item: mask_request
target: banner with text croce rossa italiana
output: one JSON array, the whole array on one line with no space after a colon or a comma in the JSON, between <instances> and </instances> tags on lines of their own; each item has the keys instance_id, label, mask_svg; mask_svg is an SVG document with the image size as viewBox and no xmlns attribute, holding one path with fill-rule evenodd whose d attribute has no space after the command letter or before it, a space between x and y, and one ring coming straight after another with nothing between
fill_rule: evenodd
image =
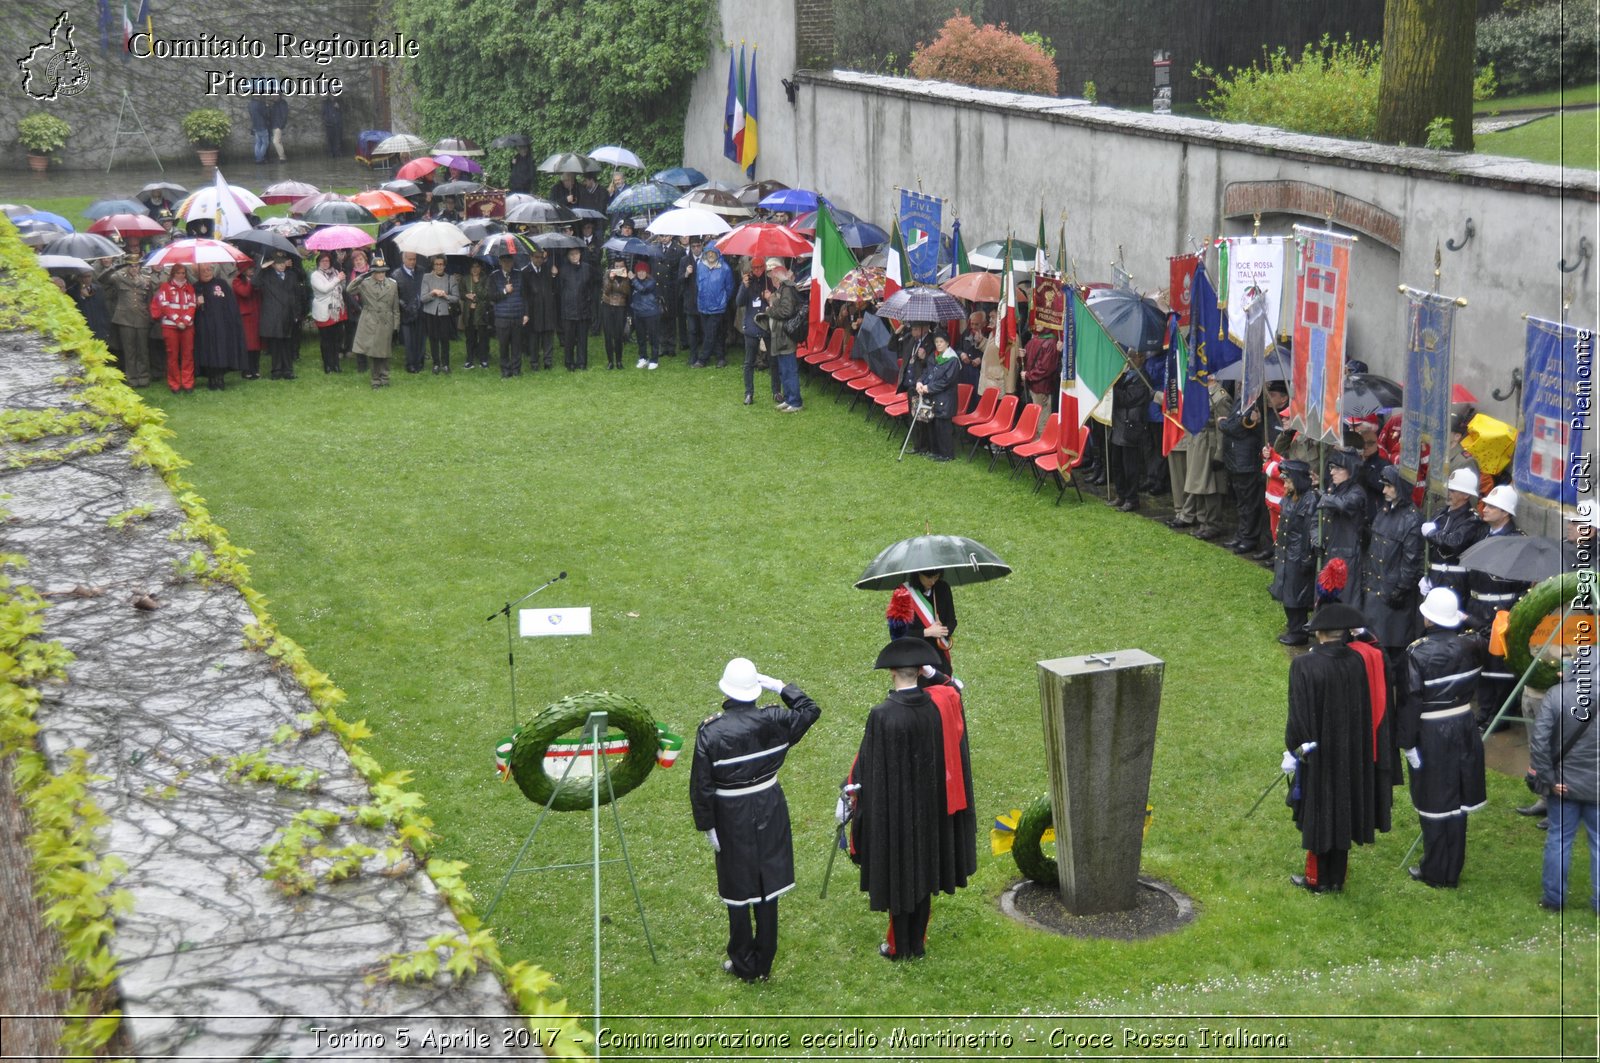
<instances>
[{"instance_id":1,"label":"banner with text croce rossa italiana","mask_svg":"<svg viewBox=\"0 0 1600 1063\"><path fill-rule=\"evenodd\" d=\"M1514 485L1520 491L1566 505L1575 504L1580 494L1593 490L1593 334L1591 330L1531 317L1527 319L1523 404L1523 426L1517 440L1513 469Z\"/></svg>"}]
</instances>

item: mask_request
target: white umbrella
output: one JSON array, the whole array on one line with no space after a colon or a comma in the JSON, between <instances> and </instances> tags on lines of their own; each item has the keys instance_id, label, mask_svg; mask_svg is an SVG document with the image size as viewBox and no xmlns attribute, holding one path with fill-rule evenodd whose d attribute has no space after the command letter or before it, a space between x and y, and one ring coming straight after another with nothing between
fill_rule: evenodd
<instances>
[{"instance_id":1,"label":"white umbrella","mask_svg":"<svg viewBox=\"0 0 1600 1063\"><path fill-rule=\"evenodd\" d=\"M70 269L80 271L92 271L92 268L88 262L80 258L62 255L39 255L36 260L37 264L43 269Z\"/></svg>"},{"instance_id":2,"label":"white umbrella","mask_svg":"<svg viewBox=\"0 0 1600 1063\"><path fill-rule=\"evenodd\" d=\"M215 219L219 209L218 190L216 184L196 191L182 204L178 215L186 222L201 219ZM239 211L241 221L243 214L257 211L265 205L261 199L248 189L230 184L224 184L233 209ZM225 205L222 210L231 213Z\"/></svg>"},{"instance_id":3,"label":"white umbrella","mask_svg":"<svg viewBox=\"0 0 1600 1063\"><path fill-rule=\"evenodd\" d=\"M455 224L439 221L415 223L393 237L394 243L402 251L429 257L435 255L460 253L472 243Z\"/></svg>"},{"instance_id":4,"label":"white umbrella","mask_svg":"<svg viewBox=\"0 0 1600 1063\"><path fill-rule=\"evenodd\" d=\"M674 209L662 213L647 226L647 231L657 235L682 236L703 236L718 235L730 232L732 227L722 218L708 210L690 207Z\"/></svg>"},{"instance_id":5,"label":"white umbrella","mask_svg":"<svg viewBox=\"0 0 1600 1063\"><path fill-rule=\"evenodd\" d=\"M401 133L389 136L375 145L371 155L404 154L418 154L424 152L427 146L425 142L416 136Z\"/></svg>"},{"instance_id":6,"label":"white umbrella","mask_svg":"<svg viewBox=\"0 0 1600 1063\"><path fill-rule=\"evenodd\" d=\"M188 265L205 263L218 264L250 262L249 256L228 244L216 239L195 238L177 240L159 249L146 258L144 264L152 268L163 268L178 264Z\"/></svg>"},{"instance_id":7,"label":"white umbrella","mask_svg":"<svg viewBox=\"0 0 1600 1063\"><path fill-rule=\"evenodd\" d=\"M643 169L642 163L635 153L619 146L611 145L599 147L588 153L588 157L596 161L614 165L639 169Z\"/></svg>"}]
</instances>

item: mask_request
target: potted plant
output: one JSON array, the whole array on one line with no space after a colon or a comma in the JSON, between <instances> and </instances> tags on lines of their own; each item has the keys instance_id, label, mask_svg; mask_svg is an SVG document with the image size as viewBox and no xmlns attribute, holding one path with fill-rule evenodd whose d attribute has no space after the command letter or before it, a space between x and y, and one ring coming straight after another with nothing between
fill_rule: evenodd
<instances>
[{"instance_id":1,"label":"potted plant","mask_svg":"<svg viewBox=\"0 0 1600 1063\"><path fill-rule=\"evenodd\" d=\"M181 126L182 133L197 149L201 165L207 167L215 167L219 150L229 137L231 130L231 119L223 110L210 108L202 108L191 111L182 119Z\"/></svg>"},{"instance_id":2,"label":"potted plant","mask_svg":"<svg viewBox=\"0 0 1600 1063\"><path fill-rule=\"evenodd\" d=\"M28 153L30 167L36 172L42 172L46 170L51 155L63 147L71 131L70 125L60 118L45 112L37 112L21 119L18 123L18 140Z\"/></svg>"}]
</instances>

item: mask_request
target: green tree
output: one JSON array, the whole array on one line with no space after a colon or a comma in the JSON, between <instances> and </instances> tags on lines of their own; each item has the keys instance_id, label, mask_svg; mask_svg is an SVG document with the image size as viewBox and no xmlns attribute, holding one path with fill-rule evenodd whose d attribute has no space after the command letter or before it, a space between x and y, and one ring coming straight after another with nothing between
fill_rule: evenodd
<instances>
[{"instance_id":1,"label":"green tree","mask_svg":"<svg viewBox=\"0 0 1600 1063\"><path fill-rule=\"evenodd\" d=\"M394 22L401 31L426 44L408 69L425 139L445 135L465 136L484 144L502 134L517 132L530 136L535 159L555 151L586 151L601 143L624 143L649 167L671 166L681 161L684 122L692 79L704 65L716 29L716 6L708 0L394 0Z\"/></svg>"},{"instance_id":2,"label":"green tree","mask_svg":"<svg viewBox=\"0 0 1600 1063\"><path fill-rule=\"evenodd\" d=\"M1420 145L1427 141L1429 124L1439 118L1450 119L1456 150L1472 149L1472 91L1475 73L1476 0L1388 0L1385 12L1382 75L1380 83L1376 139L1389 143Z\"/></svg>"}]
</instances>

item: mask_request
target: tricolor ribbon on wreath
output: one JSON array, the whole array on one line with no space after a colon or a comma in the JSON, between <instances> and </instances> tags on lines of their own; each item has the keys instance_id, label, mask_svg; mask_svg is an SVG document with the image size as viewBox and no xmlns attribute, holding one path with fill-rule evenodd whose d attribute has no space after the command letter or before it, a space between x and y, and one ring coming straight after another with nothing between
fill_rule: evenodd
<instances>
[{"instance_id":1,"label":"tricolor ribbon on wreath","mask_svg":"<svg viewBox=\"0 0 1600 1063\"><path fill-rule=\"evenodd\" d=\"M565 769L564 761L573 757L592 757L594 750L580 737L576 738L559 738L551 741L544 758L547 772L555 776L561 775ZM668 769L674 765L684 745L685 739L657 723L657 766ZM504 737L496 745L494 755L495 769L502 782L510 779L509 757L520 731ZM607 756L624 756L630 748L628 737L618 730L606 733L600 751Z\"/></svg>"}]
</instances>

